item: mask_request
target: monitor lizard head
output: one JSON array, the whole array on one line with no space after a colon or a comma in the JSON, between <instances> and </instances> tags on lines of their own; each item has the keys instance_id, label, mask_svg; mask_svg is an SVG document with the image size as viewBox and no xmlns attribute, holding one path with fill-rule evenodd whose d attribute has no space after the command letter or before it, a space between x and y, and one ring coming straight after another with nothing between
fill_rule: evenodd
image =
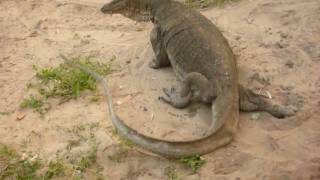
<instances>
[{"instance_id":1,"label":"monitor lizard head","mask_svg":"<svg viewBox=\"0 0 320 180\"><path fill-rule=\"evenodd\" d=\"M136 21L148 21L152 20L151 11L151 7L150 2L153 0L112 0L112 1L104 5L101 9L102 12L106 14L121 14L126 17Z\"/></svg>"}]
</instances>

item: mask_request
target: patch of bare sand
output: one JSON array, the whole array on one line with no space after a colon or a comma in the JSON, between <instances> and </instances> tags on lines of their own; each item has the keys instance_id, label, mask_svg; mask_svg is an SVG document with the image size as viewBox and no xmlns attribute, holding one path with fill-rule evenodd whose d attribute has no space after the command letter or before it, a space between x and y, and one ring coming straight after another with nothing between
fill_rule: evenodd
<instances>
[{"instance_id":1,"label":"patch of bare sand","mask_svg":"<svg viewBox=\"0 0 320 180\"><path fill-rule=\"evenodd\" d=\"M116 179L166 179L165 167L174 166L180 174L186 174L183 179L320 179L320 122L319 118L320 96L320 2L316 0L301 1L295 0L265 0L245 1L220 8L210 9L202 12L219 27L228 39L236 54L242 83L256 90L264 89L270 92L275 100L298 107L299 111L296 116L280 120L262 112L258 121L250 121L251 113L241 113L239 130L233 143L205 156L207 162L194 176L178 163L131 150L117 162L111 159L119 153L117 144L111 136L111 122L106 117L106 104L102 101L91 103L85 98L55 106L42 118L31 111L24 111L25 118L20 121L16 120L19 104L27 92L26 85L34 75L33 64L43 67L56 66L63 61L57 58L57 51L71 56L82 55L92 55L103 60L118 57L112 64L117 71L110 76L112 91L115 101L124 102L116 107L119 114L129 125L147 135L169 139L188 139L200 134L210 119L210 109L203 105L193 105L185 110L177 110L158 101L157 97L162 94L161 88L175 84L175 78L170 68L159 70L149 69L147 65L153 55L149 41L149 35L152 25L136 23L117 15L111 17L102 15L97 8L77 5L66 1L29 0L25 1L0 1L0 102L1 112L6 112L10 115L0 115L0 142L11 146L20 151L32 151L47 159L54 158L57 152L77 156L88 148L86 143L81 143L69 152L67 148L71 140L79 138L71 130L82 124L99 123L100 127L93 132L99 144L98 153L98 163L104 167L103 176ZM42 34L34 34L36 27L48 33L44 38ZM89 1L98 4L103 1ZM126 98L133 93L133 98Z\"/></svg>"}]
</instances>

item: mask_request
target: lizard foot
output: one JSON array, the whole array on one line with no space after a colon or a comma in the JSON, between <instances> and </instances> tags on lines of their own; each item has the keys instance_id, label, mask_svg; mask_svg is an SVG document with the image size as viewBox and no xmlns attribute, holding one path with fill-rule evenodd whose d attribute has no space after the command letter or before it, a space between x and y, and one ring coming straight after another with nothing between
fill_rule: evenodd
<instances>
[{"instance_id":1,"label":"lizard foot","mask_svg":"<svg viewBox=\"0 0 320 180\"><path fill-rule=\"evenodd\" d=\"M159 69L160 68L160 64L155 61L157 60L154 59L150 62L149 62L148 66L153 69Z\"/></svg>"},{"instance_id":2,"label":"lizard foot","mask_svg":"<svg viewBox=\"0 0 320 180\"><path fill-rule=\"evenodd\" d=\"M165 96L161 96L157 99L164 101L164 102L169 104L177 108L183 108L190 104L191 99L191 95L188 95L184 97L181 97L179 93L178 93L174 87L172 87L169 91L167 88L163 88L163 93L164 91Z\"/></svg>"},{"instance_id":3,"label":"lizard foot","mask_svg":"<svg viewBox=\"0 0 320 180\"><path fill-rule=\"evenodd\" d=\"M292 116L299 110L296 107L292 106L284 106L286 107L275 105L269 113L278 118L283 118Z\"/></svg>"}]
</instances>

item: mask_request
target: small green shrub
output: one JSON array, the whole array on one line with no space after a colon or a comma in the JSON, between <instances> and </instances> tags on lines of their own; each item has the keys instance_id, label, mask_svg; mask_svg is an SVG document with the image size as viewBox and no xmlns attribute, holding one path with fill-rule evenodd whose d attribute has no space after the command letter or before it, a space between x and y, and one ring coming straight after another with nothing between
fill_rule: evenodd
<instances>
[{"instance_id":1,"label":"small green shrub","mask_svg":"<svg viewBox=\"0 0 320 180\"><path fill-rule=\"evenodd\" d=\"M28 108L35 109L35 111L41 113L39 114L43 114L46 113L49 109L50 108L49 104L45 103L43 99L37 98L32 95L29 96L31 97L23 99L21 103L20 102L20 106L23 110L24 109Z\"/></svg>"},{"instance_id":2,"label":"small green shrub","mask_svg":"<svg viewBox=\"0 0 320 180\"><path fill-rule=\"evenodd\" d=\"M35 108L33 109L39 108L43 106L43 102L40 100L36 98L32 95L28 98L23 100L20 105L21 108Z\"/></svg>"},{"instance_id":3,"label":"small green shrub","mask_svg":"<svg viewBox=\"0 0 320 180\"><path fill-rule=\"evenodd\" d=\"M80 95L81 92L87 90L91 91L95 91L97 86L97 82L94 78L82 71L76 68L70 66L65 63L61 63L58 67L52 67L48 68L40 69L34 66L32 67L36 72L36 82L27 84L27 89L35 89L37 92L37 96L31 95L30 97L23 100L20 105L21 108L30 108L34 109L41 114L43 114L49 110L50 104L46 101L50 98L59 98L61 103L65 102L71 99L77 99ZM83 58L77 57L70 60L74 63L80 64L90 69L103 76L107 75L111 72L111 68L109 64L101 63L93 61L89 58ZM91 101L98 101L99 96L95 96Z\"/></svg>"},{"instance_id":4,"label":"small green shrub","mask_svg":"<svg viewBox=\"0 0 320 180\"><path fill-rule=\"evenodd\" d=\"M93 91L96 90L96 86L97 84L95 79L86 73L78 69L71 67L64 63L63 62L60 66L53 68L42 69L37 72L36 76L41 82L42 86L38 89L40 94L46 98L53 97L60 97L64 99L70 99L79 97L81 92L85 90L89 90ZM88 58L75 58L71 60L75 63L80 64L96 72L101 75L108 75L111 71L110 66L106 64L92 61Z\"/></svg>"},{"instance_id":5,"label":"small green shrub","mask_svg":"<svg viewBox=\"0 0 320 180\"><path fill-rule=\"evenodd\" d=\"M190 168L191 168L192 171L195 172L205 163L205 159L203 157L199 156L193 156L191 157L181 158L180 161L181 162L186 165Z\"/></svg>"}]
</instances>

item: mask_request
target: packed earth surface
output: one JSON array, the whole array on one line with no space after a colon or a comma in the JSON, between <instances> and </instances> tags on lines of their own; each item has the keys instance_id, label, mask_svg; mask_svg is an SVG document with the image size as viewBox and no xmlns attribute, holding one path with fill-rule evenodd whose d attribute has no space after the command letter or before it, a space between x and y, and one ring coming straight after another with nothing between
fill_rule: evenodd
<instances>
[{"instance_id":1,"label":"packed earth surface","mask_svg":"<svg viewBox=\"0 0 320 180\"><path fill-rule=\"evenodd\" d=\"M89 100L90 92L83 92L80 98L63 103L58 103L52 98L53 104L48 112L42 116L30 109L21 109L19 105L29 94L27 84L35 78L34 66L45 68L57 66L64 61L58 56L60 52L68 57L89 56L101 62L110 63L113 71L107 76L117 112L127 124L145 135L164 139L187 140L200 136L209 123L211 115L210 106L195 103L183 110L176 109L158 100L162 93L162 88L171 86L177 83L171 68L155 70L147 67L153 56L149 39L149 35L153 25L149 23L138 23L119 15L104 15L99 10L102 4L109 1L94 0L0 0L0 144L10 147L20 154L26 154L47 161L57 158L63 158L67 162L90 151L92 138L97 146L96 161L100 170L100 178L109 179L212 179L230 180L267 179L273 180L300 179L320 179L320 0L247 0L204 9L200 9L201 13L217 25L229 42L236 57L239 71L241 84L258 92L263 93L274 101L296 108L297 112L293 117L278 119L264 112L241 113L239 129L232 143L209 154L203 156L205 162L195 173L178 160L167 159L118 139L115 134L108 113L101 88L97 91L101 97L96 103ZM85 173L82 179L97 179L91 173ZM90 142L83 136L91 136ZM69 176L59 179L73 179ZM0 159L0 171L3 166ZM90 170L95 171L93 166Z\"/></svg>"}]
</instances>

